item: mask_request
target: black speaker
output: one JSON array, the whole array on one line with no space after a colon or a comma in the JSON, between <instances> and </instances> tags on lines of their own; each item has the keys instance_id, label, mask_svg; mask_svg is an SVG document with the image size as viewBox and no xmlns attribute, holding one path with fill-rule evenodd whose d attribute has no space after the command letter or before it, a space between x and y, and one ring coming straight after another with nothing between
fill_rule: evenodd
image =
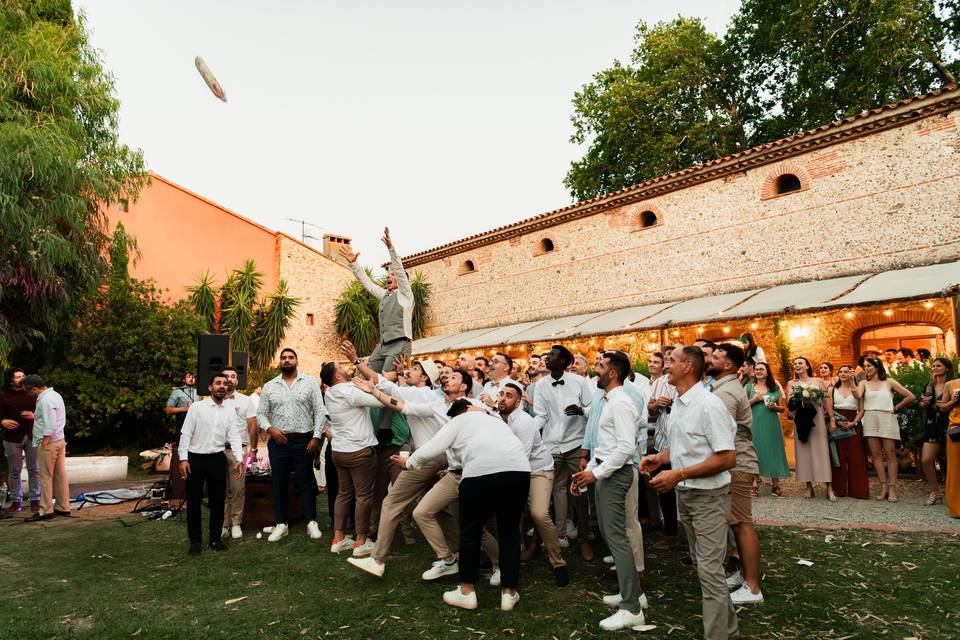
<instances>
[{"instance_id":1,"label":"black speaker","mask_svg":"<svg viewBox=\"0 0 960 640\"><path fill-rule=\"evenodd\" d=\"M226 334L199 334L197 343L198 351L198 361L196 375L196 385L197 393L201 395L209 395L209 386L213 375L220 372L229 364L230 350L230 336Z\"/></svg>"},{"instance_id":2,"label":"black speaker","mask_svg":"<svg viewBox=\"0 0 960 640\"><path fill-rule=\"evenodd\" d=\"M247 385L247 376L248 352L242 351L233 351L231 358L231 365L236 369L238 378L237 389L242 391L246 389Z\"/></svg>"}]
</instances>

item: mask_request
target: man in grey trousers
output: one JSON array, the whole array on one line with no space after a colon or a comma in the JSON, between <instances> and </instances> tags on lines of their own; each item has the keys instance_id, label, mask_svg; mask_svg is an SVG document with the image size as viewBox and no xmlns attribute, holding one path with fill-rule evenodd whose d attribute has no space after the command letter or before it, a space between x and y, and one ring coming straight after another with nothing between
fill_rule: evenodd
<instances>
[{"instance_id":1,"label":"man in grey trousers","mask_svg":"<svg viewBox=\"0 0 960 640\"><path fill-rule=\"evenodd\" d=\"M357 263L358 254L346 246L340 246L340 253L348 263L351 270L364 288L379 300L379 324L380 342L368 358L368 365L374 372L395 371L398 360L411 354L413 332L412 323L414 304L414 299L409 279L391 241L388 228L385 227L382 241L388 249L390 257L390 267L385 288L373 283L364 268Z\"/></svg>"},{"instance_id":2,"label":"man in grey trousers","mask_svg":"<svg viewBox=\"0 0 960 640\"><path fill-rule=\"evenodd\" d=\"M601 629L613 631L631 628L645 623L642 608L646 601L639 583L632 547L626 533L626 497L635 480L636 473L633 463L640 421L638 407L622 387L632 368L627 356L619 352L606 352L597 362L598 386L605 392L605 402L597 426L597 438L591 459L584 470L572 476L571 491L577 496L591 485L596 484L597 509L600 529L615 561L620 593L603 597L604 604L618 608L616 612L600 622Z\"/></svg>"},{"instance_id":3,"label":"man in grey trousers","mask_svg":"<svg viewBox=\"0 0 960 640\"><path fill-rule=\"evenodd\" d=\"M708 640L727 640L738 637L738 621L727 585L723 564L726 551L730 500L730 470L736 466L735 436L736 424L721 400L705 388L701 381L705 368L705 353L699 347L687 346L673 350L668 381L677 389L667 424L669 448L641 459L640 471L648 476L662 465L669 463L672 467L652 477L649 484L662 494L676 487L679 513L689 540L695 540L694 550L702 595L704 638Z\"/></svg>"}]
</instances>

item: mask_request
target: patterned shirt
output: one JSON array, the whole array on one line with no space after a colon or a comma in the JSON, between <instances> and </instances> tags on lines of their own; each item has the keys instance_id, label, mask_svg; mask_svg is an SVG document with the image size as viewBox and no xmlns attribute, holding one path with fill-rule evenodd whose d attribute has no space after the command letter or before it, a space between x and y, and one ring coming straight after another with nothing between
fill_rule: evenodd
<instances>
[{"instance_id":1,"label":"patterned shirt","mask_svg":"<svg viewBox=\"0 0 960 640\"><path fill-rule=\"evenodd\" d=\"M312 433L315 438L321 438L326 412L320 387L313 377L299 373L291 386L282 379L282 374L271 380L263 386L260 402L257 411L257 421L261 430L265 431L272 426L285 433Z\"/></svg>"}]
</instances>

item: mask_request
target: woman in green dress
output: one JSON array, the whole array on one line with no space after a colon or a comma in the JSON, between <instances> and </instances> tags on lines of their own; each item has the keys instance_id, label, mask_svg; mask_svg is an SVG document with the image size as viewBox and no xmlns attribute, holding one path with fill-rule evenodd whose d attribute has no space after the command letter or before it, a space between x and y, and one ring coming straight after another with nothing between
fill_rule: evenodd
<instances>
[{"instance_id":1,"label":"woman in green dress","mask_svg":"<svg viewBox=\"0 0 960 640\"><path fill-rule=\"evenodd\" d=\"M754 483L752 495L759 496L759 487L763 477L771 477L772 493L781 498L783 494L778 480L790 476L781 424L779 414L786 410L782 389L772 375L768 363L757 363L754 370L756 381L745 386L745 390L750 401L753 421L752 436L759 463L759 474Z\"/></svg>"}]
</instances>

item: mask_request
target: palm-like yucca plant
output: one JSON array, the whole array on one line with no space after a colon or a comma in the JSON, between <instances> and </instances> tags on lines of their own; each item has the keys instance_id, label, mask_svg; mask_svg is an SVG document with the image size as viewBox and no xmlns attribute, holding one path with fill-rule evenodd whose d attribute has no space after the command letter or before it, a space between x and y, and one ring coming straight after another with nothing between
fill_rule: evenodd
<instances>
[{"instance_id":1,"label":"palm-like yucca plant","mask_svg":"<svg viewBox=\"0 0 960 640\"><path fill-rule=\"evenodd\" d=\"M356 346L359 354L370 354L379 342L379 330L378 321L379 301L361 286L359 282L353 281L339 296L335 304L335 317L334 322L336 331L347 338ZM413 324L414 338L422 337L425 331L427 314L431 293L431 284L427 282L423 272L417 272L410 284L414 298ZM378 285L385 286L385 278L373 278L371 271L367 268L367 272Z\"/></svg>"},{"instance_id":2,"label":"palm-like yucca plant","mask_svg":"<svg viewBox=\"0 0 960 640\"><path fill-rule=\"evenodd\" d=\"M222 287L218 289L208 271L202 274L195 285L188 287L190 305L206 322L208 331L227 333L231 335L232 350L248 352L250 369L254 371L268 367L274 354L282 342L286 331L290 325L300 300L289 295L287 283L281 279L273 293L261 300L260 292L263 285L263 274L258 271L254 261L248 259L241 268L233 270Z\"/></svg>"}]
</instances>

